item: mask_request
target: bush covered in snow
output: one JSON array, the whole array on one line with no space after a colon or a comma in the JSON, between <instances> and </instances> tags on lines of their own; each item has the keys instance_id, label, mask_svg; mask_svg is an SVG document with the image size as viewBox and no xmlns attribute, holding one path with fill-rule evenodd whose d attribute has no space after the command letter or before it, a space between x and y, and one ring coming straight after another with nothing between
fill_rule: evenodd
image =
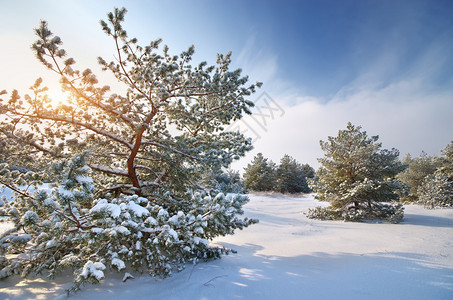
<instances>
[{"instance_id":1,"label":"bush covered in snow","mask_svg":"<svg viewBox=\"0 0 453 300\"><path fill-rule=\"evenodd\" d=\"M232 234L235 229L241 229L256 221L248 219L239 219L238 215L243 214L241 206L249 200L244 195L219 193L214 197L201 191L187 192L188 206L173 210L150 199L134 195L107 196L102 198L96 198L96 189L90 177L90 168L86 166L86 153L76 156L71 160L65 160L52 166L53 177L59 180L51 185L50 191L38 190L33 193L23 192L18 193L14 201L2 203L1 213L10 217L16 227L0 236L0 246L2 266L2 277L14 274L27 275L31 272L38 273L48 271L51 277L64 268L75 269L76 283L89 282L95 283L102 279L106 268L121 271L132 268L159 276L169 275L173 270L183 268L185 263L205 259L214 258L229 250L209 246L209 240L220 235ZM2 164L3 178L10 178L14 175ZM169 201L176 201L168 195Z\"/></svg>"},{"instance_id":2,"label":"bush covered in snow","mask_svg":"<svg viewBox=\"0 0 453 300\"><path fill-rule=\"evenodd\" d=\"M402 204L380 203L372 204L379 207L367 208L369 207L357 208L351 207L350 210L337 209L320 207L316 207L312 209L308 209L307 216L308 218L324 220L340 220L358 222L362 222L368 220L379 219L391 223L398 223L402 221L404 216L404 208Z\"/></svg>"},{"instance_id":3,"label":"bush covered in snow","mask_svg":"<svg viewBox=\"0 0 453 300\"><path fill-rule=\"evenodd\" d=\"M419 194L419 203L430 209L437 207L453 207L453 182L449 180L448 176L444 175L437 171L434 175L427 176L420 186L418 194Z\"/></svg>"}]
</instances>

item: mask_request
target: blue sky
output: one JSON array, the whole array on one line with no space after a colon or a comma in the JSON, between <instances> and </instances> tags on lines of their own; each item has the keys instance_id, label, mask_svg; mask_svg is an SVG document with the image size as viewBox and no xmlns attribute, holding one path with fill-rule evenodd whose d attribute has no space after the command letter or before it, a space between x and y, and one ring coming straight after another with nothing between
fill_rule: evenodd
<instances>
[{"instance_id":1,"label":"blue sky","mask_svg":"<svg viewBox=\"0 0 453 300\"><path fill-rule=\"evenodd\" d=\"M364 0L308 1L138 1L84 1L0 1L0 36L2 43L0 50L0 89L18 89L23 91L39 76L43 76L50 87L57 79L38 64L29 47L35 39L32 30L42 18L48 21L50 29L62 38L67 50L84 67L94 67L97 56L112 58L112 42L100 31L99 20L115 7L125 6L128 10L125 27L131 36L135 36L144 44L160 36L175 54L195 43L197 53L195 59L215 63L215 53L233 51L233 65L242 68L252 79L265 82L262 90L255 95L256 100L264 90L285 113L281 116L269 119L264 129L258 126L259 136L255 143L255 150L236 167L241 169L258 151L277 162L286 152L302 162L317 166L316 158L322 156L318 141L345 127L348 121L361 125L371 135L380 135L385 148L397 148L404 154L409 152L416 156L423 150L431 154L440 154L439 150L453 139L453 42L453 1L430 0L424 1L415 0L371 1Z\"/></svg>"}]
</instances>

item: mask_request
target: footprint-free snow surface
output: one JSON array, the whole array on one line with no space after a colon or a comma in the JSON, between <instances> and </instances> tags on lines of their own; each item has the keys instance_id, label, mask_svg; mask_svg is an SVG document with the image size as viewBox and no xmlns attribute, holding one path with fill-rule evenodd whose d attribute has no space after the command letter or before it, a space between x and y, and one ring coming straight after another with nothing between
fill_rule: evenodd
<instances>
[{"instance_id":1,"label":"footprint-free snow surface","mask_svg":"<svg viewBox=\"0 0 453 300\"><path fill-rule=\"evenodd\" d=\"M246 216L260 219L260 223L228 236L216 239L213 243L237 250L237 254L231 254L219 260L187 266L185 270L165 279L157 279L144 275L134 274L135 278L122 282L123 274L106 274L107 278L99 285L87 285L69 299L127 299L291 299L453 299L453 209L443 209L427 210L415 205L405 206L405 218L403 223L397 224L373 223L357 223L310 220L304 214L308 208L326 204L314 200L312 195L293 197L278 195L250 195L250 202L244 207ZM43 299L66 298L64 290L71 286L71 274L65 274L53 281L48 281L38 278L25 280L17 277L0 280L0 299Z\"/></svg>"}]
</instances>

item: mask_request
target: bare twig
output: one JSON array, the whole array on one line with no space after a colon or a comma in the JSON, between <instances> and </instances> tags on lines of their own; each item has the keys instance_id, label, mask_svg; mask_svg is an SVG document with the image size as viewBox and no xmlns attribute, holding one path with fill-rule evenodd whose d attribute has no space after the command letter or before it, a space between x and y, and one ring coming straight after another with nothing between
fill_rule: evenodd
<instances>
[{"instance_id":1,"label":"bare twig","mask_svg":"<svg viewBox=\"0 0 453 300\"><path fill-rule=\"evenodd\" d=\"M221 276L217 276L211 279L203 284L205 286L211 286L215 287L215 285L210 282L212 282L217 279L220 278L224 277L228 277L228 275L219 275Z\"/></svg>"}]
</instances>

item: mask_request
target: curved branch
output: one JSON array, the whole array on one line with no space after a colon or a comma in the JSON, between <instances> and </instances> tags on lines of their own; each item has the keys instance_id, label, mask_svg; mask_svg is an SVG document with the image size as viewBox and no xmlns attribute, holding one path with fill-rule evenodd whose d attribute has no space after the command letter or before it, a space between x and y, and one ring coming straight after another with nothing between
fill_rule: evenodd
<instances>
[{"instance_id":1,"label":"curved branch","mask_svg":"<svg viewBox=\"0 0 453 300\"><path fill-rule=\"evenodd\" d=\"M0 132L4 134L5 136L14 140L20 143L29 145L44 153L50 154L51 155L55 157L64 158L67 156L60 154L45 148L33 142L32 140L28 139L24 139L19 137L0 128Z\"/></svg>"},{"instance_id":2,"label":"curved branch","mask_svg":"<svg viewBox=\"0 0 453 300\"><path fill-rule=\"evenodd\" d=\"M14 187L6 183L1 180L0 179L0 184L1 184L14 191L15 192L16 192L23 196L31 199L36 200L34 197L21 191L22 190L17 189Z\"/></svg>"}]
</instances>

